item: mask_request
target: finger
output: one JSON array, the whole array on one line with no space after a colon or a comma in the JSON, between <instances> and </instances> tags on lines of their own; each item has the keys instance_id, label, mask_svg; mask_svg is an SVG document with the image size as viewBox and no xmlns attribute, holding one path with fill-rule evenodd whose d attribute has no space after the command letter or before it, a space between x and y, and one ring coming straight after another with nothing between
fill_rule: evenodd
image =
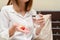
<instances>
[{"instance_id":1,"label":"finger","mask_svg":"<svg viewBox=\"0 0 60 40\"><path fill-rule=\"evenodd\" d=\"M43 28L45 26L45 22L41 23L40 22L40 26Z\"/></svg>"},{"instance_id":2,"label":"finger","mask_svg":"<svg viewBox=\"0 0 60 40\"><path fill-rule=\"evenodd\" d=\"M39 14L40 17L43 17L43 14Z\"/></svg>"},{"instance_id":3,"label":"finger","mask_svg":"<svg viewBox=\"0 0 60 40\"><path fill-rule=\"evenodd\" d=\"M27 29L23 30L19 27L16 27L16 30L19 32L25 33L29 33L29 30Z\"/></svg>"},{"instance_id":4,"label":"finger","mask_svg":"<svg viewBox=\"0 0 60 40\"><path fill-rule=\"evenodd\" d=\"M24 30L20 29L20 27L16 27L16 31L18 31L24 33Z\"/></svg>"},{"instance_id":5,"label":"finger","mask_svg":"<svg viewBox=\"0 0 60 40\"><path fill-rule=\"evenodd\" d=\"M41 24L45 21L41 20L36 22L36 23L40 25Z\"/></svg>"},{"instance_id":6,"label":"finger","mask_svg":"<svg viewBox=\"0 0 60 40\"><path fill-rule=\"evenodd\" d=\"M30 32L28 30L24 30L26 35L27 34Z\"/></svg>"},{"instance_id":7,"label":"finger","mask_svg":"<svg viewBox=\"0 0 60 40\"><path fill-rule=\"evenodd\" d=\"M16 27L19 25L16 23L14 23L13 26Z\"/></svg>"},{"instance_id":8,"label":"finger","mask_svg":"<svg viewBox=\"0 0 60 40\"><path fill-rule=\"evenodd\" d=\"M44 20L43 16L42 18L41 16L38 20L37 18L37 22L39 20Z\"/></svg>"},{"instance_id":9,"label":"finger","mask_svg":"<svg viewBox=\"0 0 60 40\"><path fill-rule=\"evenodd\" d=\"M39 23L40 23L40 24L44 22L44 20L40 20L36 22Z\"/></svg>"},{"instance_id":10,"label":"finger","mask_svg":"<svg viewBox=\"0 0 60 40\"><path fill-rule=\"evenodd\" d=\"M32 17L32 19L36 19L36 17Z\"/></svg>"}]
</instances>

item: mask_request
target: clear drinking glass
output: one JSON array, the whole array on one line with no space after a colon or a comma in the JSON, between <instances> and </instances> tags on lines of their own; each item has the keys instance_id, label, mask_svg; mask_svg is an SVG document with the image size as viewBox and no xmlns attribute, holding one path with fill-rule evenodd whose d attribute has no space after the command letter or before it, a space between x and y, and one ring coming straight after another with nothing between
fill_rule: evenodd
<instances>
[{"instance_id":1,"label":"clear drinking glass","mask_svg":"<svg viewBox=\"0 0 60 40\"><path fill-rule=\"evenodd\" d=\"M32 15L33 23L35 27L40 27L39 22L38 24L37 20L40 19L40 15L38 14L41 14L37 12L36 15Z\"/></svg>"}]
</instances>

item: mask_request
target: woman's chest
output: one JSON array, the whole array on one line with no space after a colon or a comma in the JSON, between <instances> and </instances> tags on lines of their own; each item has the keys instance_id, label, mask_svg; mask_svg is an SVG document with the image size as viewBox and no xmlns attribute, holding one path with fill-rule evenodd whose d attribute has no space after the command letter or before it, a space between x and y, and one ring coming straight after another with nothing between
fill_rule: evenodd
<instances>
[{"instance_id":1,"label":"woman's chest","mask_svg":"<svg viewBox=\"0 0 60 40\"><path fill-rule=\"evenodd\" d=\"M26 17L23 17L19 15L14 14L10 14L9 16L11 21L10 20L10 25L13 25L14 23L18 23L18 24L26 26L33 27L33 23L32 16L31 15Z\"/></svg>"}]
</instances>

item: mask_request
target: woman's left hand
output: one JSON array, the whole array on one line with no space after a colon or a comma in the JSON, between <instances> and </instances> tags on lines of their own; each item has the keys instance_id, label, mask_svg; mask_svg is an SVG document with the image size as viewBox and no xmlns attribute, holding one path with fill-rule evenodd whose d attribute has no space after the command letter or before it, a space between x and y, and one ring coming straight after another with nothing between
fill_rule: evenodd
<instances>
[{"instance_id":1,"label":"woman's left hand","mask_svg":"<svg viewBox=\"0 0 60 40\"><path fill-rule=\"evenodd\" d=\"M39 26L41 27L37 27L36 32L37 36L38 35L43 27L44 27L45 23L44 19L42 14L39 14L40 18L36 20L37 24L41 25Z\"/></svg>"},{"instance_id":2,"label":"woman's left hand","mask_svg":"<svg viewBox=\"0 0 60 40\"><path fill-rule=\"evenodd\" d=\"M41 26L39 27L43 27L45 25L45 21L42 14L37 14L41 17L35 21Z\"/></svg>"}]
</instances>

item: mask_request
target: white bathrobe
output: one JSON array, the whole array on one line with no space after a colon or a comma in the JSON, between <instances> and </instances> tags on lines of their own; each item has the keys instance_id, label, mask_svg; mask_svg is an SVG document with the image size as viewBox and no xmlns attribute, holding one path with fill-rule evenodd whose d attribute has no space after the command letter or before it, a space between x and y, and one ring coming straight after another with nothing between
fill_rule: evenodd
<instances>
[{"instance_id":1,"label":"white bathrobe","mask_svg":"<svg viewBox=\"0 0 60 40\"><path fill-rule=\"evenodd\" d=\"M27 13L23 16L19 13L18 13L13 9L13 5L8 5L10 6L6 6L2 8L0 15L0 40L31 40L33 36L34 35L35 35L34 31L34 27L32 18L32 14L36 14L36 11L32 9L28 12L25 12ZM14 35L11 37L9 37L9 28L11 28L14 23L17 23L21 25L21 24L25 26L25 27L29 27L31 29L29 34L27 35L25 35L21 32L16 31ZM50 40L52 40L52 36L51 33L52 35L51 30L51 26L50 25L45 27L47 28L45 29L43 28L41 32L39 37L41 37L39 38L46 40L44 39ZM46 22L47 24L49 23L47 22ZM47 19L47 21L48 21L48 20ZM49 21L50 21L50 20L49 19ZM48 28L50 29L47 29ZM43 29L44 29L44 30L43 31ZM47 38L48 38L49 39L47 39Z\"/></svg>"}]
</instances>

